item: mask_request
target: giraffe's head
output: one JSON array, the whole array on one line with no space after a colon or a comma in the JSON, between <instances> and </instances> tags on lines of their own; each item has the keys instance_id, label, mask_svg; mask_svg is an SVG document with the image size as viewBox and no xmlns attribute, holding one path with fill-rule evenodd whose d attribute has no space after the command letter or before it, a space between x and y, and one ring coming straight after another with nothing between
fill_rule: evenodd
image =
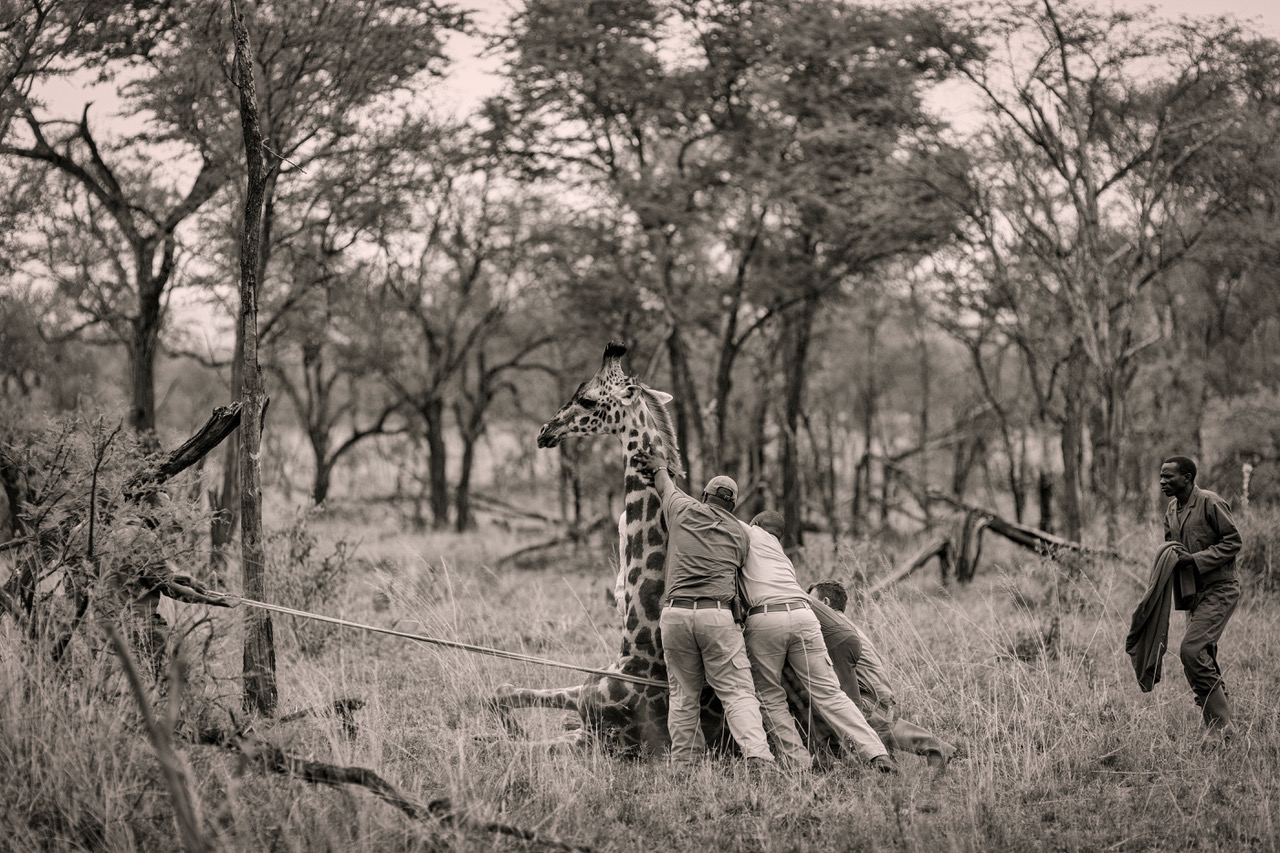
<instances>
[{"instance_id":1,"label":"giraffe's head","mask_svg":"<svg viewBox=\"0 0 1280 853\"><path fill-rule=\"evenodd\" d=\"M672 466L679 466L677 447L665 404L672 399L671 395L650 388L625 374L620 361L627 351L624 345L610 342L606 347L601 367L593 377L580 385L572 396L540 430L537 441L538 446L544 448L554 447L567 437L607 434L621 434L650 427L657 431L656 441Z\"/></svg>"}]
</instances>

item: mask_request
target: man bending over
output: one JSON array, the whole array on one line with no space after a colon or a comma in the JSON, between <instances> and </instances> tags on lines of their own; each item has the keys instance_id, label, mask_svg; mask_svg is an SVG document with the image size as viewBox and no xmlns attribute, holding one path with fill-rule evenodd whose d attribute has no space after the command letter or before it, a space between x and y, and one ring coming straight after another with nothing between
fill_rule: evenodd
<instances>
[{"instance_id":1,"label":"man bending over","mask_svg":"<svg viewBox=\"0 0 1280 853\"><path fill-rule=\"evenodd\" d=\"M891 773L897 771L882 742L852 699L842 690L825 648L821 626L795 576L795 571L778 538L783 530L783 517L775 511L764 511L743 527L750 538L750 549L741 575L741 587L747 609L745 639L753 676L767 730L774 736L780 758L792 767L810 768L812 757L801 740L790 711L783 681L783 668L788 663L809 697L810 705L839 737L845 748L856 753L880 772Z\"/></svg>"},{"instance_id":2,"label":"man bending over","mask_svg":"<svg viewBox=\"0 0 1280 853\"><path fill-rule=\"evenodd\" d=\"M847 602L847 591L839 581L824 581L811 585L808 591L814 614L820 623L826 646L842 690L857 703L871 726L889 749L927 756L930 766L943 768L956 753L956 748L919 726L898 717L894 693L886 678L882 659L866 634L843 613Z\"/></svg>"}]
</instances>

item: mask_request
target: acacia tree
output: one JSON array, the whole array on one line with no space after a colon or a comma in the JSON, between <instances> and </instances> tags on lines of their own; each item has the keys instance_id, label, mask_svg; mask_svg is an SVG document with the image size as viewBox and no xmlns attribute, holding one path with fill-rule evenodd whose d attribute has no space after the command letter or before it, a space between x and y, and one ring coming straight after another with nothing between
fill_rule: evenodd
<instances>
[{"instance_id":1,"label":"acacia tree","mask_svg":"<svg viewBox=\"0 0 1280 853\"><path fill-rule=\"evenodd\" d=\"M946 57L924 42L913 43L907 18L830 2L787 4L632 2L588 5L552 0L537 0L514 18L509 36L511 92L500 114L516 128L514 149L535 169L562 169L592 193L612 200L617 219L634 229L631 289L649 306L649 324L662 338L685 467L695 481L700 463L721 470L737 456L726 440L736 360L750 339L790 305L791 355L802 355L808 320L848 272L837 259L838 205L857 199L856 176L871 163L886 163L902 132L921 116L913 89L941 68L931 60ZM792 360L791 410L797 418L805 359ZM861 224L875 204L859 204L843 225ZM710 394L699 380L698 360L712 363ZM794 475L793 453L783 464ZM886 257L911 241L897 241Z\"/></svg>"},{"instance_id":2,"label":"acacia tree","mask_svg":"<svg viewBox=\"0 0 1280 853\"><path fill-rule=\"evenodd\" d=\"M481 149L463 140L453 155L436 160L431 195L420 200L413 229L389 236L383 246L384 268L373 284L367 309L382 320L382 334L367 343L366 361L376 365L383 380L411 415L427 447L427 489L432 523L437 529L447 526L450 506L448 472L447 417L452 407L464 437L465 474L461 487L461 526L471 523L466 494L474 443L483 432L484 418L506 374L521 369L524 361L551 338L546 329L508 321L513 311L520 310L531 288L532 222L540 216L537 195L525 192L520 199L508 192L503 165L486 154L457 154Z\"/></svg>"},{"instance_id":3,"label":"acacia tree","mask_svg":"<svg viewBox=\"0 0 1280 853\"><path fill-rule=\"evenodd\" d=\"M362 356L362 340L381 335L381 318L364 312L361 294L368 293L371 263L358 257L390 232L407 228L413 197L429 190L430 178L417 163L439 155L432 145L435 133L414 120L400 126L353 136L351 144L364 144L365 157L317 162L284 198L275 277L279 292L262 335L270 369L292 405L308 440L313 460L312 499L318 504L326 500L334 467L346 455L373 436L403 433L402 401L379 380L379 371Z\"/></svg>"},{"instance_id":4,"label":"acacia tree","mask_svg":"<svg viewBox=\"0 0 1280 853\"><path fill-rule=\"evenodd\" d=\"M443 47L446 32L468 27L466 16L450 5L429 0L288 0L248 5L244 11L254 59L267 164L258 277L263 284L263 335L270 335L276 314L287 310L298 301L272 282L271 264L279 238L281 204L306 204L306 194L289 188L323 164L366 156L361 128L382 121L396 95L424 84L429 77L442 73L446 63ZM191 111L209 124L233 115L238 94L225 85L230 76L225 55L190 49L151 55L145 87L137 93L162 122L175 122ZM237 443L229 442L221 490L213 495L218 513L211 533L215 558L232 536L237 516ZM189 47L217 45L226 41L222 17L209 11L217 8L217 0L200 0L184 17ZM232 361L232 388L239 385L238 357ZM236 234L239 222L223 223L223 236ZM291 223L305 221L296 209ZM289 192L287 202L281 198L282 187ZM237 354L245 343L236 339ZM215 89L208 81L222 82Z\"/></svg>"},{"instance_id":5,"label":"acacia tree","mask_svg":"<svg viewBox=\"0 0 1280 853\"><path fill-rule=\"evenodd\" d=\"M166 305L180 250L179 229L223 187L231 171L219 147L196 130L200 118L188 113L162 134L136 133L104 145L91 123L88 103L77 121L49 119L42 107L40 84L51 76L102 68L105 79L122 64L140 64L174 38L182 11L172 5L74 0L23 0L4 8L6 40L0 54L0 155L31 162L63 177L71 226L58 244L80 250L69 263L61 253L47 257L42 273L61 280L86 322L125 346L130 365L130 424L145 435L155 430L154 369ZM184 164L177 171L152 168L160 160ZM156 142L167 143L161 155Z\"/></svg>"},{"instance_id":6,"label":"acacia tree","mask_svg":"<svg viewBox=\"0 0 1280 853\"><path fill-rule=\"evenodd\" d=\"M1182 267L1156 283L1153 299L1164 338L1136 382L1136 445L1149 451L1124 473L1131 488L1158 465L1156 453L1176 448L1203 461L1209 474L1230 474L1212 487L1232 491L1239 489L1242 465L1253 464L1260 483L1268 475L1256 469L1262 460L1252 458L1251 440L1206 443L1204 433L1212 410L1238 412L1257 402L1263 408L1280 375L1277 342L1280 338L1280 291L1273 285L1280 274L1280 76L1280 43L1269 38L1242 37L1236 49L1240 84L1237 120L1228 130L1229 143L1206 149L1186 162L1175 178L1185 190L1230 202L1208 225Z\"/></svg>"},{"instance_id":7,"label":"acacia tree","mask_svg":"<svg viewBox=\"0 0 1280 853\"><path fill-rule=\"evenodd\" d=\"M0 7L0 31L6 35L0 43L0 140L7 135L10 121L18 111L31 106L39 106L39 85L51 77L118 58L143 55L172 23L175 9L169 4L141 4L124 0L13 0Z\"/></svg>"},{"instance_id":8,"label":"acacia tree","mask_svg":"<svg viewBox=\"0 0 1280 853\"><path fill-rule=\"evenodd\" d=\"M173 284L180 250L179 228L220 191L231 171L206 148L193 151L200 164L188 188L182 191L159 179L150 168L138 169L127 164L137 151L130 145L103 147L93 135L87 106L78 122L40 119L31 107L20 109L20 128L13 129L0 146L0 155L42 163L61 174L69 191L70 211L52 244L66 250L46 255L47 273L55 278L90 326L103 329L126 349L130 368L130 424L139 434L153 434L156 424L155 395L155 366L169 292Z\"/></svg>"},{"instance_id":9,"label":"acacia tree","mask_svg":"<svg viewBox=\"0 0 1280 853\"><path fill-rule=\"evenodd\" d=\"M1089 422L1098 491L1106 513L1109 540L1116 539L1121 495L1120 461L1128 439L1126 401L1143 354L1156 341L1143 298L1150 285L1183 259L1226 200L1183 190L1175 176L1197 153L1223 143L1236 120L1233 30L1221 22L1176 25L1145 21L1125 12L1104 13L1055 0L984 7L980 17L990 37L1002 49L959 61L961 72L983 98L992 119L983 132L995 154L979 180L994 186L995 202L983 214L992 218L985 242L986 262L1031 302L1052 307L1056 327L1070 330L1048 361L1065 365L1060 418L1067 536L1077 539L1082 527L1080 462L1085 425Z\"/></svg>"}]
</instances>

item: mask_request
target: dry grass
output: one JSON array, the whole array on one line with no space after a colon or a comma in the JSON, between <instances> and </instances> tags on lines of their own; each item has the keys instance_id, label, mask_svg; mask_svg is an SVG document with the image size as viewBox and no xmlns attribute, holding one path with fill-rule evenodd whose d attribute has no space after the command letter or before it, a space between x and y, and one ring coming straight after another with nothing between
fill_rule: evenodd
<instances>
[{"instance_id":1,"label":"dry grass","mask_svg":"<svg viewBox=\"0 0 1280 853\"><path fill-rule=\"evenodd\" d=\"M1055 565L995 549L974 584L963 589L941 587L932 568L882 599L851 605L893 666L904 715L965 746L968 756L937 776L914 756L902 756L900 777L886 779L852 766L821 775L750 780L737 763L711 760L691 772L618 760L594 750L556 751L535 743L562 734L568 715L549 711L518 712L527 737L506 734L482 699L501 682L560 687L577 681L573 673L349 631L308 657L287 644L278 663L282 714L352 696L366 700L352 741L336 719L319 717L257 726L261 737L315 760L370 768L411 797L426 800L443 792L472 818L502 822L605 850L1269 850L1280 845L1280 722L1273 697L1280 691L1280 611L1270 593L1249 590L1221 645L1241 730L1227 746L1205 738L1175 655L1166 659L1165 679L1152 694L1140 694L1122 646L1138 585L1113 565L1094 564L1068 580ZM42 664L8 622L0 633L0 847L17 850L173 850L177 845L173 811L156 763L113 661L79 648L68 671ZM357 541L364 567L349 585L339 613L349 618L593 666L607 664L615 654L616 618L604 597L614 578L608 556L562 554L540 571L493 571L498 556L529 542L505 533L406 536L336 516L314 522L323 539ZM522 843L477 830L412 822L363 791L326 789L244 768L225 750L183 746L208 834L221 850L523 850ZM216 719L237 701L232 676L239 663L236 613L216 613L209 671L193 685L190 718ZM802 581L868 570L838 554L804 566ZM1127 544L1137 554L1154 544L1154 531ZM1180 638L1183 618L1175 613L1171 639Z\"/></svg>"}]
</instances>

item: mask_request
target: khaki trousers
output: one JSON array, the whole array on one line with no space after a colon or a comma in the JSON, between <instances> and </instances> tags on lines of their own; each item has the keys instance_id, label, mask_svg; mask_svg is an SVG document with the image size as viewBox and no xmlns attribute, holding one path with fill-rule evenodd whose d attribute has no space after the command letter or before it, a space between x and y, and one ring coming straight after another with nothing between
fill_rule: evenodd
<instances>
[{"instance_id":1,"label":"khaki trousers","mask_svg":"<svg viewBox=\"0 0 1280 853\"><path fill-rule=\"evenodd\" d=\"M745 636L755 685L768 731L773 737L781 758L790 766L809 767L812 759L799 734L789 709L783 679L783 667L789 663L809 696L811 709L817 712L843 742L865 760L887 754L886 748L861 711L841 689L826 648L818 619L808 608L748 615Z\"/></svg>"},{"instance_id":2,"label":"khaki trousers","mask_svg":"<svg viewBox=\"0 0 1280 853\"><path fill-rule=\"evenodd\" d=\"M723 705L729 729L744 756L772 761L750 673L750 666L741 632L728 609L687 609L668 606L663 609L660 622L670 693L668 720L672 758L677 762L691 762L706 749L700 726L700 697L704 685L710 684Z\"/></svg>"}]
</instances>

